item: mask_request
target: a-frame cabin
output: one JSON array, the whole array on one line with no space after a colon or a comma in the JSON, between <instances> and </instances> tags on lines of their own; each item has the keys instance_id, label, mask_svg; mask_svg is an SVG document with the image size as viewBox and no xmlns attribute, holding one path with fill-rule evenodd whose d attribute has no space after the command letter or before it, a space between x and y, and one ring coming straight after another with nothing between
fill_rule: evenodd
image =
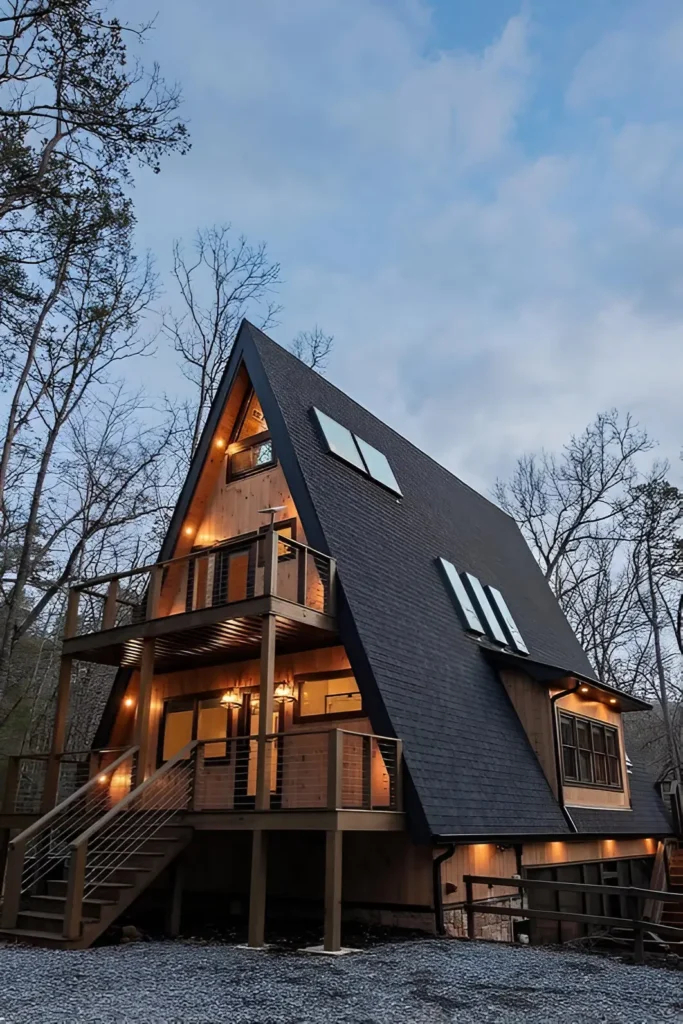
<instances>
[{"instance_id":1,"label":"a-frame cabin","mask_svg":"<svg viewBox=\"0 0 683 1024\"><path fill-rule=\"evenodd\" d=\"M154 899L167 905L170 932L178 932L180 909L248 913L249 944L264 943L266 908L324 906L324 946L339 949L341 917L463 935L466 873L647 885L658 845L673 829L653 784L624 749L622 715L649 706L599 681L513 520L247 322L243 323L156 564L77 585L70 593L52 751L33 758L42 773L39 796L27 794L21 759L11 761L1 822L9 842L1 926L5 935L69 947L88 946L121 914ZM64 750L71 672L76 659L119 667L94 745L86 758ZM511 937L512 920L477 918L480 935ZM535 931L538 939L564 938L579 927L551 922ZM492 895L480 884L473 899Z\"/></svg>"}]
</instances>

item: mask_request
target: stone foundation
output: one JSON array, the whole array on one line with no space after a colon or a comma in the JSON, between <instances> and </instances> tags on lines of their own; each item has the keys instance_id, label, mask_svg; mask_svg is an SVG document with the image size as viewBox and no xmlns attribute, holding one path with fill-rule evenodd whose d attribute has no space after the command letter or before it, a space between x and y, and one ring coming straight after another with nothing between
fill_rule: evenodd
<instances>
[{"instance_id":1,"label":"stone foundation","mask_svg":"<svg viewBox=\"0 0 683 1024\"><path fill-rule=\"evenodd\" d=\"M514 942L514 921L519 919L512 918L494 914L476 913L474 917L475 927L475 937L491 941ZM467 938L467 921L466 912L460 904L459 906L444 907L444 921L447 935L456 938ZM484 905L489 902L508 907L521 907L521 897L517 895L510 895L487 901L476 901Z\"/></svg>"}]
</instances>

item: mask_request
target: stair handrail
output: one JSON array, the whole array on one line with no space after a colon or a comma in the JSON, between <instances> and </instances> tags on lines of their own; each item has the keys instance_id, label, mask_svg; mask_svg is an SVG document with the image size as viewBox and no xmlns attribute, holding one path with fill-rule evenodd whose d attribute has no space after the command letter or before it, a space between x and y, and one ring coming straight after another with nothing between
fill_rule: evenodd
<instances>
[{"instance_id":1,"label":"stair handrail","mask_svg":"<svg viewBox=\"0 0 683 1024\"><path fill-rule=\"evenodd\" d=\"M673 820L674 828L678 837L683 837L683 792L681 784L678 780L673 780L670 791L670 800L671 812Z\"/></svg>"},{"instance_id":2,"label":"stair handrail","mask_svg":"<svg viewBox=\"0 0 683 1024\"><path fill-rule=\"evenodd\" d=\"M201 742L193 739L172 757L161 765L157 770L70 843L70 850L63 934L66 938L74 939L80 936L82 917L82 907L85 894L87 858L89 843L97 833L101 832L113 821L144 796L145 792L171 771L179 762L191 760L194 771L194 760L192 756ZM122 863L136 852L134 848L125 853ZM155 832L166 824L166 820L157 820ZM121 865L113 864L108 867L110 873ZM153 832L144 838L143 843L154 836Z\"/></svg>"},{"instance_id":3,"label":"stair handrail","mask_svg":"<svg viewBox=\"0 0 683 1024\"><path fill-rule=\"evenodd\" d=\"M42 834L48 832L59 823L66 811L68 816L71 807L91 791L97 791L102 785L102 779L111 775L124 763L137 755L139 748L132 745L111 764L100 770L81 787L25 829L9 843L8 848L4 899L0 923L3 928L15 928L22 893L27 887L24 883L24 872L26 851L29 842ZM40 879L33 877L32 883Z\"/></svg>"}]
</instances>

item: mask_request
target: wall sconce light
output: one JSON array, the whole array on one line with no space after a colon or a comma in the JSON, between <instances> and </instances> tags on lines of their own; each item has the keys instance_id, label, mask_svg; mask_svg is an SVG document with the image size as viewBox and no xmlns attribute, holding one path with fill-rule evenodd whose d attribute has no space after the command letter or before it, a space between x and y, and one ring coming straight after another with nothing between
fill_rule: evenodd
<instances>
[{"instance_id":1,"label":"wall sconce light","mask_svg":"<svg viewBox=\"0 0 683 1024\"><path fill-rule=\"evenodd\" d=\"M286 681L278 684L275 689L274 694L275 701L279 703L291 703L295 700L294 685L292 682Z\"/></svg>"},{"instance_id":2,"label":"wall sconce light","mask_svg":"<svg viewBox=\"0 0 683 1024\"><path fill-rule=\"evenodd\" d=\"M221 698L220 702L223 707L235 709L241 708L243 704L243 693L236 687L231 687Z\"/></svg>"},{"instance_id":3,"label":"wall sconce light","mask_svg":"<svg viewBox=\"0 0 683 1024\"><path fill-rule=\"evenodd\" d=\"M126 708L131 708L133 707L135 702L133 698L134 697L129 696L124 699L123 703Z\"/></svg>"},{"instance_id":4,"label":"wall sconce light","mask_svg":"<svg viewBox=\"0 0 683 1024\"><path fill-rule=\"evenodd\" d=\"M225 440L222 438L217 438L215 441L215 446L220 449L224 448L226 444Z\"/></svg>"},{"instance_id":5,"label":"wall sconce light","mask_svg":"<svg viewBox=\"0 0 683 1024\"><path fill-rule=\"evenodd\" d=\"M106 784L108 780L107 776L103 774L102 774L98 776L98 782L101 784Z\"/></svg>"},{"instance_id":6,"label":"wall sconce light","mask_svg":"<svg viewBox=\"0 0 683 1024\"><path fill-rule=\"evenodd\" d=\"M582 694L586 694L590 692L588 686L584 685L580 686L580 691Z\"/></svg>"},{"instance_id":7,"label":"wall sconce light","mask_svg":"<svg viewBox=\"0 0 683 1024\"><path fill-rule=\"evenodd\" d=\"M188 525L184 528L184 532L186 536L192 536L194 532L194 531L193 527Z\"/></svg>"},{"instance_id":8,"label":"wall sconce light","mask_svg":"<svg viewBox=\"0 0 683 1024\"><path fill-rule=\"evenodd\" d=\"M609 703L614 705L615 704L617 703L617 699L614 697L610 697L609 699Z\"/></svg>"}]
</instances>

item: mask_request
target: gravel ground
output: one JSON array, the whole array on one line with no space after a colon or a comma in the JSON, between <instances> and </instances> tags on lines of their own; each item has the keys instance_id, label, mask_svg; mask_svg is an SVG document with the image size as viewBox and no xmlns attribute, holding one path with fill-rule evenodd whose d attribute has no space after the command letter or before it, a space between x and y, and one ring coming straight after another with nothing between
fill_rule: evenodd
<instances>
[{"instance_id":1,"label":"gravel ground","mask_svg":"<svg viewBox=\"0 0 683 1024\"><path fill-rule=\"evenodd\" d=\"M253 952L226 945L159 942L129 944L75 952L0 946L0 1021L4 1024L189 1024L333 1024L338 1021L350 1024L435 1024L441 1022L572 1024L597 1021L607 1024L683 1021L683 974L679 971L627 965L612 959L552 949L426 940L378 945L365 952L338 958L274 951Z\"/></svg>"}]
</instances>

